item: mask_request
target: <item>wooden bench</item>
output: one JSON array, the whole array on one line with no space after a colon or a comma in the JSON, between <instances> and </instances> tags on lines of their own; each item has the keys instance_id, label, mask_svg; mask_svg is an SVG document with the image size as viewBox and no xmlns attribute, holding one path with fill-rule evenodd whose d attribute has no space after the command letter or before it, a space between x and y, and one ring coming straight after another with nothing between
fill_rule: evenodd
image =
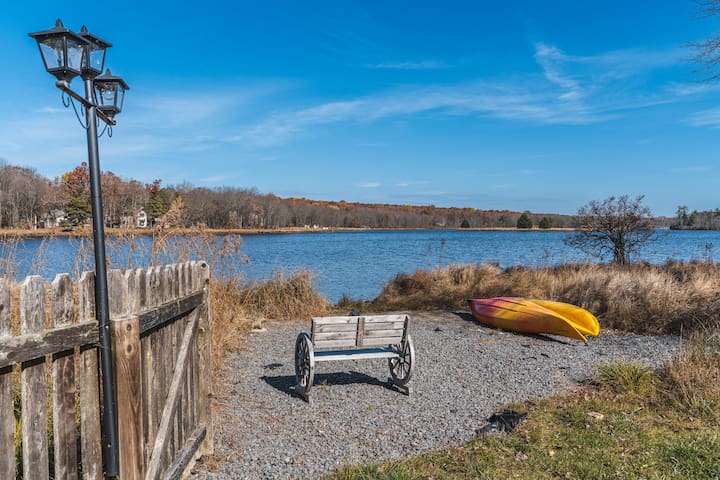
<instances>
[{"instance_id":1,"label":"wooden bench","mask_svg":"<svg viewBox=\"0 0 720 480\"><path fill-rule=\"evenodd\" d=\"M350 316L316 317L312 319L311 331L309 335L304 332L299 334L296 341L295 352L296 393L309 402L309 391L313 385L316 362L369 359L388 359L390 373L388 383L408 395L412 392L408 384L412 378L414 363L414 349L411 337L408 332L409 315L361 315Z\"/></svg>"}]
</instances>

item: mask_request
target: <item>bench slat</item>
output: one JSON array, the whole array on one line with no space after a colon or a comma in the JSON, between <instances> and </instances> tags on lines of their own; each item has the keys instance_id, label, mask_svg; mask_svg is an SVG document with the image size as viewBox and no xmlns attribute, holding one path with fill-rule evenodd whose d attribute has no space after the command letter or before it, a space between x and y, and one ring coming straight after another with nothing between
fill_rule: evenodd
<instances>
[{"instance_id":1,"label":"bench slat","mask_svg":"<svg viewBox=\"0 0 720 480\"><path fill-rule=\"evenodd\" d=\"M314 332L317 333L348 332L356 332L357 328L357 324L329 324L325 325L315 325Z\"/></svg>"},{"instance_id":2,"label":"bench slat","mask_svg":"<svg viewBox=\"0 0 720 480\"><path fill-rule=\"evenodd\" d=\"M394 358L400 356L397 352L388 348L373 348L369 349L360 349L339 351L321 352L315 352L315 362L327 361L348 360L356 360L382 358Z\"/></svg>"},{"instance_id":3,"label":"bench slat","mask_svg":"<svg viewBox=\"0 0 720 480\"><path fill-rule=\"evenodd\" d=\"M316 333L313 340L314 343L331 340L352 340L353 342L356 337L355 331L350 332L336 332L320 333Z\"/></svg>"},{"instance_id":4,"label":"bench slat","mask_svg":"<svg viewBox=\"0 0 720 480\"><path fill-rule=\"evenodd\" d=\"M314 342L315 349L331 348L352 347L356 347L356 342L354 337L349 340L322 340Z\"/></svg>"},{"instance_id":5,"label":"bench slat","mask_svg":"<svg viewBox=\"0 0 720 480\"><path fill-rule=\"evenodd\" d=\"M375 323L365 323L365 331L378 330L404 330L404 322L379 322Z\"/></svg>"},{"instance_id":6,"label":"bench slat","mask_svg":"<svg viewBox=\"0 0 720 480\"><path fill-rule=\"evenodd\" d=\"M363 342L363 346L389 345L401 343L403 338L401 334L400 336L386 337L369 337L371 338L366 337Z\"/></svg>"},{"instance_id":7,"label":"bench slat","mask_svg":"<svg viewBox=\"0 0 720 480\"><path fill-rule=\"evenodd\" d=\"M394 337L398 336L402 338L403 333L403 329L395 329L391 330L373 330L364 332L364 338L390 337Z\"/></svg>"},{"instance_id":8,"label":"bench slat","mask_svg":"<svg viewBox=\"0 0 720 480\"><path fill-rule=\"evenodd\" d=\"M315 326L327 325L336 324L357 324L359 317L355 317L343 316L342 317L338 316L339 317L313 317L312 321Z\"/></svg>"},{"instance_id":9,"label":"bench slat","mask_svg":"<svg viewBox=\"0 0 720 480\"><path fill-rule=\"evenodd\" d=\"M400 314L402 315L385 315L369 316L365 316L365 321L367 325L367 323L388 322L404 322L407 317L407 315Z\"/></svg>"}]
</instances>

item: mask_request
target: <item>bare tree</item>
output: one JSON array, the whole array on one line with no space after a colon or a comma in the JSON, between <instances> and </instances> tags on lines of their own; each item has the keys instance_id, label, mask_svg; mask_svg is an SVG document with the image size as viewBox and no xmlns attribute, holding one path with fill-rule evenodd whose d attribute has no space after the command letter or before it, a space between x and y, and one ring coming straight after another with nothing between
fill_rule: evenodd
<instances>
[{"instance_id":1,"label":"bare tree","mask_svg":"<svg viewBox=\"0 0 720 480\"><path fill-rule=\"evenodd\" d=\"M705 81L715 81L720 80L720 34L699 42L693 42L688 45L696 52L691 58L693 62L703 65L695 72L703 75ZM720 16L720 0L694 0L699 8L701 16L706 17Z\"/></svg>"},{"instance_id":2,"label":"bare tree","mask_svg":"<svg viewBox=\"0 0 720 480\"><path fill-rule=\"evenodd\" d=\"M578 249L588 254L601 259L612 257L613 262L623 265L629 263L629 258L650 242L655 236L655 225L650 209L642 204L643 196L639 196L632 200L626 195L618 197L611 196L602 201L592 201L586 205L579 208L577 215L578 225L578 230L566 236L564 240L565 244Z\"/></svg>"}]
</instances>

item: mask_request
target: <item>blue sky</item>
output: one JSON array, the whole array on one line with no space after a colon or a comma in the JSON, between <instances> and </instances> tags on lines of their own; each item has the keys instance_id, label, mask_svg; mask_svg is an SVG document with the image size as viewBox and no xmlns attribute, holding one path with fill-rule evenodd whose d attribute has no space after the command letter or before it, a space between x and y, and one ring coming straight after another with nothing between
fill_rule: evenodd
<instances>
[{"instance_id":1,"label":"blue sky","mask_svg":"<svg viewBox=\"0 0 720 480\"><path fill-rule=\"evenodd\" d=\"M720 84L701 83L684 44L709 37L720 29L720 19L701 18L692 0L587 3L574 1L456 2L381 1L351 2L125 1L105 10L72 2L37 0L30 2L7 2L0 17L0 44L4 47L0 102L0 159L55 177L87 159L85 137L71 110L64 108L52 77L45 73L36 46L26 33L52 27L57 17L76 32L84 24L93 33L113 43L105 63L131 86L112 138L100 139L101 168L146 182L160 177L164 183L256 188L261 192L321 199L573 213L586 202L614 195L645 195L645 202L657 215L673 215L678 205L700 210L719 208Z\"/></svg>"}]
</instances>

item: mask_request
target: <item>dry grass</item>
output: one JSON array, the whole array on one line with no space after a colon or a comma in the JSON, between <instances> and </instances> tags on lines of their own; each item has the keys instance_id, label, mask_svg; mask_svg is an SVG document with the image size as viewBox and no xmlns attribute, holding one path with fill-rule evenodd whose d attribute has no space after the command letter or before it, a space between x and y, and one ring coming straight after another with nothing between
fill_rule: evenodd
<instances>
[{"instance_id":1,"label":"dry grass","mask_svg":"<svg viewBox=\"0 0 720 480\"><path fill-rule=\"evenodd\" d=\"M313 316L319 316L329 313L331 304L314 289L314 280L311 272L303 271L288 275L278 274L266 282L243 283L237 279L221 279L212 281L210 287L210 305L212 312L213 350L215 371L219 373L225 353L240 351L247 333L253 329L261 328L265 320L307 321Z\"/></svg>"},{"instance_id":2,"label":"dry grass","mask_svg":"<svg viewBox=\"0 0 720 480\"><path fill-rule=\"evenodd\" d=\"M573 264L550 268L533 269L517 267L504 270L491 265L456 265L434 270L419 270L411 275L400 274L385 286L380 296L373 301L375 308L417 310L443 308L466 308L466 299L502 296L520 296L568 302L587 309L600 318L602 327L642 333L679 333L717 327L720 323L720 265L709 262L673 262L664 265L636 264L625 266L607 265Z\"/></svg>"},{"instance_id":3,"label":"dry grass","mask_svg":"<svg viewBox=\"0 0 720 480\"><path fill-rule=\"evenodd\" d=\"M632 364L619 363L602 366L597 381L571 393L509 407L529 414L512 434L480 436L465 445L383 464L345 467L327 477L335 480L456 479L484 479L513 478L549 479L562 478L585 479L648 478L669 479L720 478L720 436L720 338L707 330L693 339L687 351L669 362L663 371L656 375L648 369Z\"/></svg>"},{"instance_id":4,"label":"dry grass","mask_svg":"<svg viewBox=\"0 0 720 480\"><path fill-rule=\"evenodd\" d=\"M661 375L667 388L666 396L670 401L672 405L689 411L697 417L715 418L716 422L720 424L720 330L711 331L707 330L694 335L689 347L682 353L676 356L665 365Z\"/></svg>"}]
</instances>

